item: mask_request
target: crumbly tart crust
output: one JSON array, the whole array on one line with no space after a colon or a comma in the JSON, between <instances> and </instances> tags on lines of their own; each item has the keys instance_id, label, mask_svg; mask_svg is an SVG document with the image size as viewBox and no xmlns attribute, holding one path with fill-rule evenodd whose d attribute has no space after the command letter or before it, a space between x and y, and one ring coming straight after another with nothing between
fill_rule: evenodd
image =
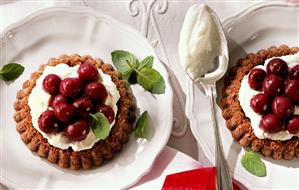
<instances>
[{"instance_id":1,"label":"crumbly tart crust","mask_svg":"<svg viewBox=\"0 0 299 190\"><path fill-rule=\"evenodd\" d=\"M88 169L97 166L101 166L105 160L111 160L114 154L120 151L124 143L128 141L129 135L133 128L132 124L135 119L135 104L132 92L127 82L121 79L119 73L113 69L113 67L109 64L105 64L99 59L94 59L90 56L80 56L76 54L70 56L66 55L62 55L58 58L51 58L48 62L48 64L41 65L38 71L32 73L31 78L25 82L24 81L23 87L17 94L16 100L14 104L15 113L13 118L16 122L16 128L20 135L22 140L28 147L31 151L36 152L41 157L46 159L50 162L58 165L63 168L70 168L75 170L80 169ZM102 70L105 74L110 75L114 83L115 83L120 94L120 98L118 102L118 112L116 118L115 124L112 129L109 136L104 140L98 141L91 149L80 151L73 151L72 148L65 150L50 145L47 141L32 125L32 121L30 112L30 108L28 104L28 98L32 90L36 84L36 80L41 76L46 65L53 66L60 64L66 64L73 66L86 62L91 63Z\"/></svg>"},{"instance_id":2,"label":"crumbly tart crust","mask_svg":"<svg viewBox=\"0 0 299 190\"><path fill-rule=\"evenodd\" d=\"M226 122L226 126L230 131L234 139L239 142L239 144L245 147L250 147L254 152L259 152L266 157L271 157L276 160L284 159L287 160L291 160L299 156L299 137L293 137L292 139L284 141L278 141L267 139L260 139L256 137L251 126L250 120L245 116L238 99L238 95L242 79L255 66L263 64L265 60L272 57L279 56L294 54L299 52L299 48L297 47L290 48L284 44L279 47L273 46L266 50L261 50L254 54L253 53L249 54L244 58L239 59L236 66L230 68L228 74L224 80L224 86L222 90L222 96L221 100L222 114Z\"/></svg>"}]
</instances>

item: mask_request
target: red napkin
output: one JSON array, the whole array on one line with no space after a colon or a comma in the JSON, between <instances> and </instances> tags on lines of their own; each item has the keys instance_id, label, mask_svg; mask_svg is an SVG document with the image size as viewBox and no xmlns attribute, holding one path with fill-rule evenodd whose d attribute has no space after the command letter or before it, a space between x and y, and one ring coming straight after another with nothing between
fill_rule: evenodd
<instances>
[{"instance_id":1,"label":"red napkin","mask_svg":"<svg viewBox=\"0 0 299 190\"><path fill-rule=\"evenodd\" d=\"M203 168L187 171L182 172L169 175L166 176L162 189L163 190L176 190L180 189L199 190L212 190L216 189L216 171L215 167L211 167L209 168ZM234 182L233 187L233 189L236 190L240 190L240 189Z\"/></svg>"}]
</instances>

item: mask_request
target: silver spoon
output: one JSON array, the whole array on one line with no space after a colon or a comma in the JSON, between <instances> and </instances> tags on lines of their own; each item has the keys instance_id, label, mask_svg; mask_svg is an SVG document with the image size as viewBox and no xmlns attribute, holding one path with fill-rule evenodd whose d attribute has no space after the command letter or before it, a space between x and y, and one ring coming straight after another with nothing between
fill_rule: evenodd
<instances>
[{"instance_id":1,"label":"silver spoon","mask_svg":"<svg viewBox=\"0 0 299 190\"><path fill-rule=\"evenodd\" d=\"M220 48L219 55L212 59L218 61L218 66L215 71L210 72L199 78L194 79L187 73L193 82L198 86L203 87L205 94L209 98L211 110L211 116L214 127L215 139L216 143L215 144L215 162L217 170L217 190L232 190L232 181L228 164L226 159L224 155L220 136L219 132L219 128L216 117L216 110L215 112L216 104L216 83L225 73L227 69L228 65L228 50L226 38L220 21L218 17L214 11L208 7L208 9L211 14L212 18L214 21L218 30L220 41ZM212 63L206 63L209 64L214 64Z\"/></svg>"}]
</instances>

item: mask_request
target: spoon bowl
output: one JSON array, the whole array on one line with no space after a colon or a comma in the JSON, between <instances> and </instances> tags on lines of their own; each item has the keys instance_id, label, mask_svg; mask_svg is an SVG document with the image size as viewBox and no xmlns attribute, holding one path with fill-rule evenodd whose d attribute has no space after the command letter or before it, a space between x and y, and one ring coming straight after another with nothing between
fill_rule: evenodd
<instances>
[{"instance_id":1,"label":"spoon bowl","mask_svg":"<svg viewBox=\"0 0 299 190\"><path fill-rule=\"evenodd\" d=\"M214 64L217 65L218 65L214 70L200 77L198 81L203 83L203 85L207 83L215 83L220 79L221 79L227 70L228 66L228 61L229 61L227 41L226 38L225 33L220 20L217 15L210 7L206 6L211 16L211 17L216 25L220 41L219 55L217 56L213 59L215 63ZM212 64L214 63L206 63L208 64Z\"/></svg>"}]
</instances>

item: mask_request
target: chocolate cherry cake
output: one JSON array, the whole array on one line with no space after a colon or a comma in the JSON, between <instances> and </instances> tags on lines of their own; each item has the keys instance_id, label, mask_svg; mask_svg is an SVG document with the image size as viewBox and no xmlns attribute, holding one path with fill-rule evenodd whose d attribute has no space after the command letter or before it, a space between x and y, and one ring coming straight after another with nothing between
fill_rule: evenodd
<instances>
[{"instance_id":1,"label":"chocolate cherry cake","mask_svg":"<svg viewBox=\"0 0 299 190\"><path fill-rule=\"evenodd\" d=\"M221 100L222 114L226 121L226 125L235 140L245 147L249 147L254 151L259 152L267 157L271 157L276 160L283 159L290 160L299 157L299 47L290 48L285 45L278 47L272 47L266 50L261 50L254 54L248 54L245 58L241 58L234 67L230 68L228 75L225 79Z\"/></svg>"},{"instance_id":2,"label":"chocolate cherry cake","mask_svg":"<svg viewBox=\"0 0 299 190\"><path fill-rule=\"evenodd\" d=\"M17 124L16 128L20 135L22 140L28 147L31 151L36 152L41 157L64 168L79 169L88 169L94 166L98 166L102 165L104 161L112 159L113 155L121 150L124 143L128 141L129 135L132 130L132 124L135 118L135 105L132 92L127 82L121 79L120 74L113 69L112 65L105 64L99 59L94 59L90 56L80 56L76 54L69 56L65 55L61 55L58 59L54 58L50 59L47 64L40 66L39 70L33 73L28 81L24 82L23 87L17 94L17 99L14 105L15 111L14 118ZM110 124L109 131L105 137L100 138L96 136L91 127L92 117L89 115L101 112L106 117L106 123Z\"/></svg>"}]
</instances>

